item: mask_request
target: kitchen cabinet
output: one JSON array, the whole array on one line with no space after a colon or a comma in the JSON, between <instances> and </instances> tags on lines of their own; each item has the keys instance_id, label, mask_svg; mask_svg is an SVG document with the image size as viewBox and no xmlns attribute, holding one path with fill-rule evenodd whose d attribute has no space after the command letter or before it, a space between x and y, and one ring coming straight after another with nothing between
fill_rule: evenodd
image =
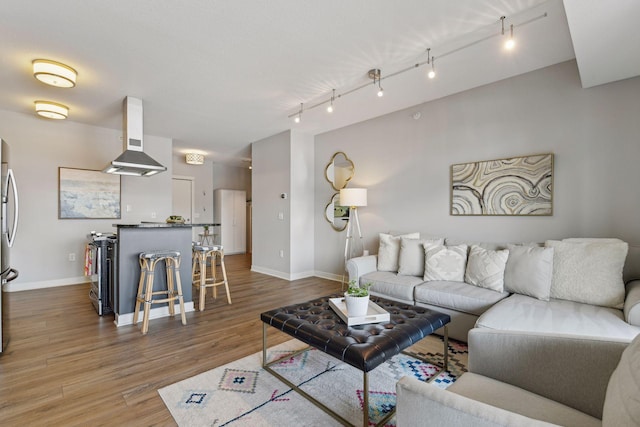
<instances>
[{"instance_id":1,"label":"kitchen cabinet","mask_svg":"<svg viewBox=\"0 0 640 427\"><path fill-rule=\"evenodd\" d=\"M215 222L220 223L219 234L219 241L223 246L225 254L231 254L246 253L246 192L241 190L218 189L214 191L214 212Z\"/></svg>"}]
</instances>

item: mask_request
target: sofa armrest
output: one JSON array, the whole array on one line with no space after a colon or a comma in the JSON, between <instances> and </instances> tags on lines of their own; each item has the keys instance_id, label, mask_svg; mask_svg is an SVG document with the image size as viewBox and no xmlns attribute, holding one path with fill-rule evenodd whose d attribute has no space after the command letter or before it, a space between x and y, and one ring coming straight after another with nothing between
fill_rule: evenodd
<instances>
[{"instance_id":1,"label":"sofa armrest","mask_svg":"<svg viewBox=\"0 0 640 427\"><path fill-rule=\"evenodd\" d=\"M625 300L624 309L625 320L630 324L636 326L640 326L640 280L632 280L627 283L626 288L626 296Z\"/></svg>"},{"instance_id":2,"label":"sofa armrest","mask_svg":"<svg viewBox=\"0 0 640 427\"><path fill-rule=\"evenodd\" d=\"M410 377L402 377L396 385L397 398L396 415L396 426L432 426L457 427L461 426L482 427L515 425L528 427L553 426L551 424L536 420L514 413L456 394Z\"/></svg>"},{"instance_id":3,"label":"sofa armrest","mask_svg":"<svg viewBox=\"0 0 640 427\"><path fill-rule=\"evenodd\" d=\"M360 277L365 274L376 271L377 269L377 255L368 255L349 259L346 264L346 268L349 277L349 281L355 280L355 281L359 286Z\"/></svg>"},{"instance_id":4,"label":"sofa armrest","mask_svg":"<svg viewBox=\"0 0 640 427\"><path fill-rule=\"evenodd\" d=\"M622 340L594 337L559 334L546 334L527 332L474 328L468 334L469 356L469 371L513 385L566 405L597 418L602 419L602 411L609 378L619 362L622 353L629 343Z\"/></svg>"}]
</instances>

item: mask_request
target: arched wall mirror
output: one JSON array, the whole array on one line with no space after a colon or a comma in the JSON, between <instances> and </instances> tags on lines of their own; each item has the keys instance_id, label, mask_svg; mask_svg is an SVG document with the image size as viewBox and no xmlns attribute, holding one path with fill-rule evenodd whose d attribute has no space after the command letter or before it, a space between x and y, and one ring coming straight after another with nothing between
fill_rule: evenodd
<instances>
[{"instance_id":1,"label":"arched wall mirror","mask_svg":"<svg viewBox=\"0 0 640 427\"><path fill-rule=\"evenodd\" d=\"M327 220L336 231L341 231L345 229L347 225L349 217L349 207L342 206L338 205L340 197L339 193L335 193L331 198L325 209L325 217Z\"/></svg>"},{"instance_id":2,"label":"arched wall mirror","mask_svg":"<svg viewBox=\"0 0 640 427\"><path fill-rule=\"evenodd\" d=\"M336 152L331 159L325 170L325 177L331 184L334 190L338 191L346 187L347 183L351 180L354 174L354 163L348 158L344 152Z\"/></svg>"}]
</instances>

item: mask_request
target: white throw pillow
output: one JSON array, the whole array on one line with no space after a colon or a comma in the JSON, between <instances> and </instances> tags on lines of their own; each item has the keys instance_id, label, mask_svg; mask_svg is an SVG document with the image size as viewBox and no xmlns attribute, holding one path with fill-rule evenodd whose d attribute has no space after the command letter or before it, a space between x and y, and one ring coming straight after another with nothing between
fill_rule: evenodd
<instances>
[{"instance_id":1,"label":"white throw pillow","mask_svg":"<svg viewBox=\"0 0 640 427\"><path fill-rule=\"evenodd\" d=\"M628 244L624 242L590 241L580 242L546 241L545 246L554 248L553 277L550 295L552 298L568 300L601 306L622 309L624 304L625 290L622 273L628 249Z\"/></svg>"},{"instance_id":2,"label":"white throw pillow","mask_svg":"<svg viewBox=\"0 0 640 427\"><path fill-rule=\"evenodd\" d=\"M504 278L504 283L505 291L530 296L545 301L549 301L553 274L553 259L554 249L551 247L541 247L512 245L508 245L509 255L506 266Z\"/></svg>"},{"instance_id":3,"label":"white throw pillow","mask_svg":"<svg viewBox=\"0 0 640 427\"><path fill-rule=\"evenodd\" d=\"M441 245L445 242L443 238L437 239L413 239L402 237L401 240L399 256L399 265L398 274L403 275L417 276L421 277L424 276L425 260L425 251L424 246L428 244L431 245Z\"/></svg>"},{"instance_id":4,"label":"white throw pillow","mask_svg":"<svg viewBox=\"0 0 640 427\"><path fill-rule=\"evenodd\" d=\"M472 285L493 290L499 292L503 292L504 288L504 276L506 264L509 254L509 250L488 250L476 245L472 245L469 252L468 260L465 275L465 282Z\"/></svg>"},{"instance_id":5,"label":"white throw pillow","mask_svg":"<svg viewBox=\"0 0 640 427\"><path fill-rule=\"evenodd\" d=\"M425 245L425 269L424 280L429 281L442 280L463 282L467 257L467 245L446 246L442 245Z\"/></svg>"},{"instance_id":6,"label":"white throw pillow","mask_svg":"<svg viewBox=\"0 0 640 427\"><path fill-rule=\"evenodd\" d=\"M380 233L380 241L378 253L378 271L386 271L397 272L401 239L403 237L408 238L419 239L420 236L418 232L395 236L390 234Z\"/></svg>"}]
</instances>

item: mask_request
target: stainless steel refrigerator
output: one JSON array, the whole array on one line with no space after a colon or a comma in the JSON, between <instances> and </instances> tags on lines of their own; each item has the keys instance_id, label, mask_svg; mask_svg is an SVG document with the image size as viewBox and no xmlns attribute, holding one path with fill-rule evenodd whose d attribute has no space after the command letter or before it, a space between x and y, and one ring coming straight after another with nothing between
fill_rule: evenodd
<instances>
[{"instance_id":1,"label":"stainless steel refrigerator","mask_svg":"<svg viewBox=\"0 0 640 427\"><path fill-rule=\"evenodd\" d=\"M9 162L9 146L4 140L0 139L1 147L0 159L1 163L1 178L0 182L1 190L1 197L0 220L1 224L0 249L0 277L2 286L18 277L18 271L10 266L10 249L14 244L18 220L18 196L14 174ZM4 352L8 343L9 337L8 329L9 317L8 308L3 290L0 294L0 340L2 344L0 352Z\"/></svg>"}]
</instances>

